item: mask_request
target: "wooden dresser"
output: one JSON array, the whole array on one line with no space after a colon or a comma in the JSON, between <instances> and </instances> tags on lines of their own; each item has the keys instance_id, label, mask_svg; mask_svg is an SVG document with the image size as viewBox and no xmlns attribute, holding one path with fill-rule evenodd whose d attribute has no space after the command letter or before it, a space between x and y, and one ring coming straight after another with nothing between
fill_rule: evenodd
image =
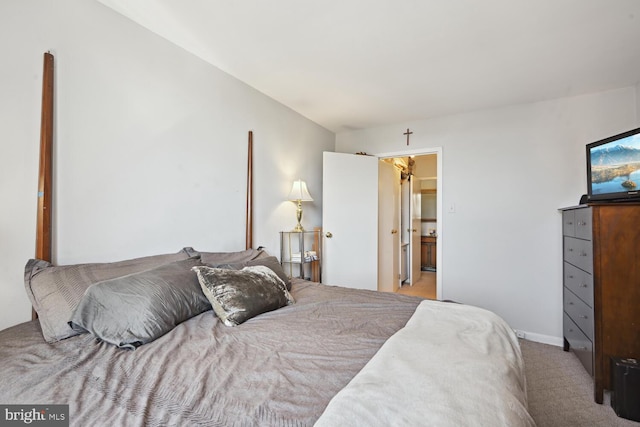
<instances>
[{"instance_id":1,"label":"wooden dresser","mask_svg":"<svg viewBox=\"0 0 640 427\"><path fill-rule=\"evenodd\" d=\"M620 204L592 204L561 209L563 217L563 309L564 350L572 349L587 370L594 378L594 392L596 402L603 403L603 389L611 389L610 357L640 358L640 203L624 203Z\"/></svg>"}]
</instances>

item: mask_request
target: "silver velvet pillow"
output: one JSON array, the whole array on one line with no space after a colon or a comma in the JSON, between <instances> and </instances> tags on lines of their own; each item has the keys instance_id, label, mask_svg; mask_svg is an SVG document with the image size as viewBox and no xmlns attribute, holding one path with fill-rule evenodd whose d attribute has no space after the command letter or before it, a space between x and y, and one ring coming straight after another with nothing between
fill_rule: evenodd
<instances>
[{"instance_id":1,"label":"silver velvet pillow","mask_svg":"<svg viewBox=\"0 0 640 427\"><path fill-rule=\"evenodd\" d=\"M280 308L295 302L293 298L288 291L283 281L269 268L265 266L251 266L238 270L225 269L202 266L197 266L192 269L196 271L201 288L213 307L214 313L228 326L236 326L260 314Z\"/></svg>"},{"instance_id":2,"label":"silver velvet pillow","mask_svg":"<svg viewBox=\"0 0 640 427\"><path fill-rule=\"evenodd\" d=\"M285 284L289 292L291 289L291 282L278 260L275 256L266 256L238 263L229 263L214 265L210 265L211 267L230 269L239 270L249 266L257 266L259 265L269 267ZM209 265L204 261L202 262Z\"/></svg>"},{"instance_id":3,"label":"silver velvet pillow","mask_svg":"<svg viewBox=\"0 0 640 427\"><path fill-rule=\"evenodd\" d=\"M57 266L45 261L37 259L32 259L28 261L25 267L24 277L25 289L34 309L37 313L45 341L55 342L81 333L70 328L68 322L74 310L82 298L87 288L95 283L151 269L172 262L186 259L190 257L186 251L182 250L177 253L151 256L109 263L97 263Z\"/></svg>"},{"instance_id":4,"label":"silver velvet pillow","mask_svg":"<svg viewBox=\"0 0 640 427\"><path fill-rule=\"evenodd\" d=\"M154 269L94 284L89 287L72 315L69 325L76 331L88 331L103 341L113 344L121 348L134 349L141 345L152 341L168 332L180 323L211 308L209 302L202 292L196 276L191 270L194 266L201 265L199 258L191 258L186 260L174 262Z\"/></svg>"}]
</instances>

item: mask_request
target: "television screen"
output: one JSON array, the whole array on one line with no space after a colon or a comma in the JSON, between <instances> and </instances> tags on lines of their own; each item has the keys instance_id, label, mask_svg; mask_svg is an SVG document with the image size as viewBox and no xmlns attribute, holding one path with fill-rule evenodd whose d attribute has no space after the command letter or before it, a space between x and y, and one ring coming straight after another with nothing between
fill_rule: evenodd
<instances>
[{"instance_id":1,"label":"television screen","mask_svg":"<svg viewBox=\"0 0 640 427\"><path fill-rule=\"evenodd\" d=\"M588 194L589 200L618 200L640 198L640 128L596 142L587 145L587 162Z\"/></svg>"}]
</instances>

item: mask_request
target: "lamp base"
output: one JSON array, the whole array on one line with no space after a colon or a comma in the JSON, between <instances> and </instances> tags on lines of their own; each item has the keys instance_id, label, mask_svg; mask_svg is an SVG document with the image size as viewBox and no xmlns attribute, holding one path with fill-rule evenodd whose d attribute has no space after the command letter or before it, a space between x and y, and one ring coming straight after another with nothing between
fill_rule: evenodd
<instances>
[{"instance_id":1,"label":"lamp base","mask_svg":"<svg viewBox=\"0 0 640 427\"><path fill-rule=\"evenodd\" d=\"M302 214L303 213L302 208L301 200L297 200L297 208L296 210L297 224L292 231L295 232L303 232L304 230L301 224Z\"/></svg>"}]
</instances>

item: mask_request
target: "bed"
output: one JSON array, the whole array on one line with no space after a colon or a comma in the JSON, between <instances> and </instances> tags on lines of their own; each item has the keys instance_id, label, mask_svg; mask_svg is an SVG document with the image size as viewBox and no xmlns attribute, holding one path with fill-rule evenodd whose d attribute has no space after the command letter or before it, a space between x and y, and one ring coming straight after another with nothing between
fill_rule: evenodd
<instances>
[{"instance_id":1,"label":"bed","mask_svg":"<svg viewBox=\"0 0 640 427\"><path fill-rule=\"evenodd\" d=\"M25 287L39 318L0 331L0 404L68 404L70 425L174 426L324 426L423 425L534 426L526 408L526 387L522 357L516 337L504 321L491 312L466 305L395 294L345 288L284 277L276 258L251 246L251 137L250 133L247 203L247 248L231 253L204 252L187 247L172 253L110 263L57 266L37 257L25 266ZM274 296L278 302L265 308L260 304ZM256 282L246 282L248 276L265 288L258 296ZM216 294L220 288L231 292Z\"/></svg>"}]
</instances>

